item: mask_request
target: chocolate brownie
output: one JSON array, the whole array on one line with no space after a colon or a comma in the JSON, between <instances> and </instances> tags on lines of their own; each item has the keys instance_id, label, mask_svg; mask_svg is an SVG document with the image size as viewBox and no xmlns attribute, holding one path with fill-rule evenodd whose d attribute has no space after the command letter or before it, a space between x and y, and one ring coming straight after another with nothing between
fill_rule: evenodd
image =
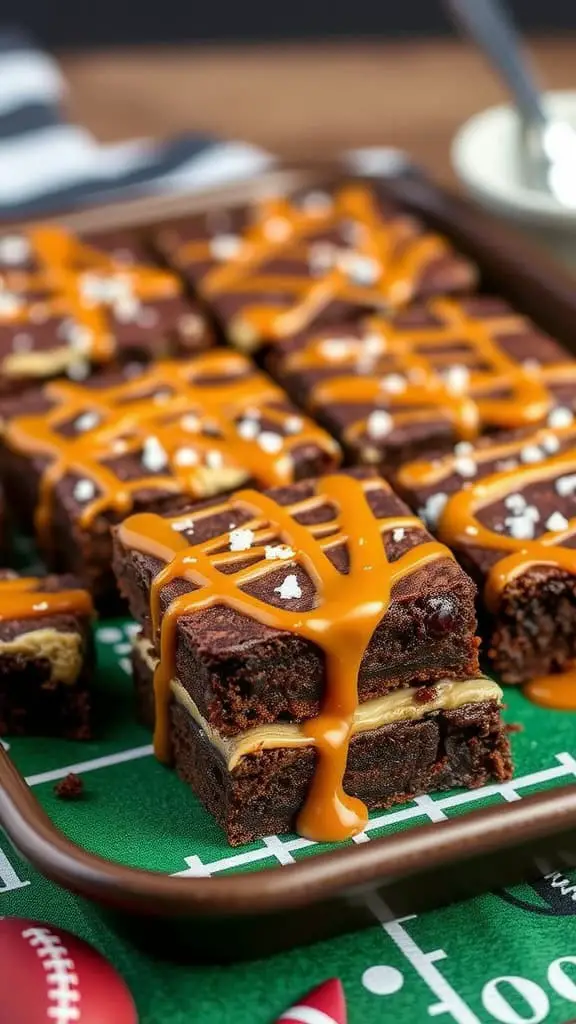
<instances>
[{"instance_id":1,"label":"chocolate brownie","mask_svg":"<svg viewBox=\"0 0 576 1024\"><path fill-rule=\"evenodd\" d=\"M373 317L315 331L278 343L268 355L268 368L290 393L336 436L353 464L374 464L385 474L427 450L450 449L457 440L469 440L482 433L543 423L555 406L576 408L576 360L501 299L488 296L474 296L457 299L436 298L386 317Z\"/></svg>"},{"instance_id":2,"label":"chocolate brownie","mask_svg":"<svg viewBox=\"0 0 576 1024\"><path fill-rule=\"evenodd\" d=\"M310 327L341 324L344 320L370 311L396 309L419 297L468 291L476 282L476 268L441 237L428 231L419 220L382 197L376 186L351 181L328 190L303 192L289 197L265 198L251 206L215 210L159 228L155 242L171 265L183 274L215 315L230 342L249 352Z\"/></svg>"},{"instance_id":3,"label":"chocolate brownie","mask_svg":"<svg viewBox=\"0 0 576 1024\"><path fill-rule=\"evenodd\" d=\"M483 627L488 639L488 657L503 681L517 684L572 667L576 659L576 432L569 408L559 408L550 416L553 426L531 431L512 432L497 439L484 438L473 445L461 441L454 453L413 462L400 469L395 482L409 503L454 552L481 589Z\"/></svg>"},{"instance_id":4,"label":"chocolate brownie","mask_svg":"<svg viewBox=\"0 0 576 1024\"><path fill-rule=\"evenodd\" d=\"M469 682L443 683L429 691L433 695L427 704L416 699L417 690L402 690L402 708L387 709L392 720L386 722L386 707L380 711L384 724L355 732L351 738L344 783L345 791L357 795L369 810L388 808L422 794L460 787L476 788L493 780L503 781L511 777L510 747L500 714L501 691L494 682L483 678ZM215 744L215 738L176 696L170 705L170 725L175 769L221 826L231 846L252 842L260 837L294 830L317 767L317 757L311 745L283 746L283 734L291 738L293 726L283 725L278 728L275 747L255 728L232 742ZM133 657L135 683L140 706L152 707L154 658L149 643L136 645Z\"/></svg>"},{"instance_id":5,"label":"chocolate brownie","mask_svg":"<svg viewBox=\"0 0 576 1024\"><path fill-rule=\"evenodd\" d=\"M88 739L91 735L91 697L90 684L94 661L91 624L93 613L91 598L72 577L52 576L41 578L20 577L6 569L0 572L0 735L48 735L74 739Z\"/></svg>"},{"instance_id":6,"label":"chocolate brownie","mask_svg":"<svg viewBox=\"0 0 576 1024\"><path fill-rule=\"evenodd\" d=\"M308 481L263 493L245 490L218 502L202 503L181 516L132 516L115 529L115 567L119 584L144 631L136 653L137 675L145 673L138 660L148 663L148 684L138 685L141 717L155 724L156 754L167 761L175 754L179 767L226 829L231 843L274 829L291 829L298 809L298 829L312 838L333 839L352 834L365 824L365 807L358 803L373 787L366 804L383 807L412 793L456 780L469 784L486 779L491 756L508 748L496 718L500 692L491 681L478 679L473 586L444 546L435 542L384 481L369 471L357 471ZM443 754L437 716L471 703L484 705L467 735L475 741L490 736L482 756L472 765L462 736L461 763ZM436 718L428 727L401 728L400 736L416 750L426 741L431 760L409 784L406 771L383 783L377 759L390 763L393 725L429 714ZM219 755L243 744L246 738L258 740L251 763L253 801L244 786L234 795L236 783ZM289 802L257 810L257 804L272 798L270 772L294 791ZM356 753L364 764L374 741L375 760L366 777L357 779ZM351 814L346 826L328 810L345 806ZM322 798L327 778L340 780L328 799ZM351 784L348 796L340 789L348 761ZM226 807L249 801L239 820ZM486 704L492 704L493 727L486 731ZM154 692L149 684L151 669L157 664ZM208 779L220 778L219 793ZM204 784L194 772L207 772Z\"/></svg>"},{"instance_id":7,"label":"chocolate brownie","mask_svg":"<svg viewBox=\"0 0 576 1024\"><path fill-rule=\"evenodd\" d=\"M83 384L54 380L39 390L0 402L1 433L0 466L10 504L17 509L23 526L35 519L38 542L51 567L73 572L85 580L99 605L117 593L111 568L110 526L132 511L159 511L167 507L184 507L193 499L204 498L252 481L264 486L283 484L333 468L340 459L337 444L319 427L295 411L283 392L240 354L216 349L189 360L162 360L135 375L129 367L121 373L102 373Z\"/></svg>"},{"instance_id":8,"label":"chocolate brownie","mask_svg":"<svg viewBox=\"0 0 576 1024\"><path fill-rule=\"evenodd\" d=\"M66 374L76 381L87 377L94 366L118 362L147 361L172 355L190 355L211 345L212 334L196 302L188 297L178 276L156 265L137 236L124 232L79 239L63 229L46 225L0 236L0 393L12 393L37 381Z\"/></svg>"}]
</instances>

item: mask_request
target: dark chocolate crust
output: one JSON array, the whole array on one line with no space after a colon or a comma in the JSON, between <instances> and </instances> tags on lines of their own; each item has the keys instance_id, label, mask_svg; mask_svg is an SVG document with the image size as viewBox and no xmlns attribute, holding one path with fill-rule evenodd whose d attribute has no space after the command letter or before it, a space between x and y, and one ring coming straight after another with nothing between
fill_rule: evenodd
<instances>
[{"instance_id":1,"label":"dark chocolate crust","mask_svg":"<svg viewBox=\"0 0 576 1024\"><path fill-rule=\"evenodd\" d=\"M69 683L51 681L51 665L47 657L26 655L22 652L9 652L0 650L0 736L52 736L79 740L90 739L92 735L92 706L91 681L94 668L95 651L90 617L60 614L36 619L3 619L0 623L0 643L12 641L35 629L48 629L63 633L74 633L80 636L80 668L76 680ZM78 587L78 582L71 576L48 576L39 580L36 592L41 600L41 594ZM14 578L16 574L9 571L0 571L0 579Z\"/></svg>"},{"instance_id":2,"label":"dark chocolate crust","mask_svg":"<svg viewBox=\"0 0 576 1024\"><path fill-rule=\"evenodd\" d=\"M461 786L471 788L510 778L512 773L508 738L496 702L465 705L456 711L435 713L416 721L389 725L355 735L352 739L344 784L346 792L361 798L370 810L388 808L419 795ZM231 773L221 756L185 709L173 700L170 711L174 764L179 775L193 790L224 831L230 845L237 846L267 835L293 831L298 811L304 802L315 768L315 752L306 748L265 750L245 756ZM152 675L149 666L135 652L134 674L137 697L141 710L151 706Z\"/></svg>"},{"instance_id":3,"label":"dark chocolate crust","mask_svg":"<svg viewBox=\"0 0 576 1024\"><path fill-rule=\"evenodd\" d=\"M180 619L177 630L177 673L207 722L229 736L257 724L281 720L301 721L318 715L326 686L323 652L310 642L246 618L229 607L217 606ZM478 672L478 641L475 635L474 586L448 553L403 579L393 588L390 605L367 650L359 675L359 697L362 702L401 686L411 686L444 678L468 678ZM120 588L133 614L149 633L149 589L161 563L149 557L123 548L116 533L114 566ZM266 577L266 590L260 592L270 604L281 600L273 591L289 570L297 575L304 596L291 604L293 611L311 607L315 592L310 579L299 567L281 562L277 571ZM408 514L408 509L382 480L378 488L367 493L375 515L384 517ZM203 516L194 526L194 541L199 543L230 529L230 509L211 516ZM395 542L389 533L384 538L389 560L395 560L408 549L431 540L424 527L407 530L401 540ZM313 494L316 483L306 482L267 492L282 505ZM162 593L162 613L176 595L191 588L185 581L176 581ZM332 548L328 556L340 570L346 566L344 548ZM234 526L247 521L248 512L235 508ZM309 523L309 512L299 519Z\"/></svg>"}]
</instances>

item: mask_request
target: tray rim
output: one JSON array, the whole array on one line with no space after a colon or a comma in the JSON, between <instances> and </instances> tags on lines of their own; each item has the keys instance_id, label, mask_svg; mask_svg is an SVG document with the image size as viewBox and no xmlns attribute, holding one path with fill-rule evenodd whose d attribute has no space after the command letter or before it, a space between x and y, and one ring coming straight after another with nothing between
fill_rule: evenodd
<instances>
[{"instance_id":1,"label":"tray rim","mask_svg":"<svg viewBox=\"0 0 576 1024\"><path fill-rule=\"evenodd\" d=\"M479 864L492 854L517 849L528 853L542 840L549 840L551 856L557 839L576 845L576 785L563 786L507 804L472 811L447 821L420 825L367 843L319 854L290 865L214 878L181 878L123 865L91 853L73 842L49 818L4 749L0 745L0 824L18 851L47 878L87 898L134 913L173 918L187 916L261 916L284 910L294 910L335 897L343 897L352 889L396 882L459 864ZM377 180L393 196L426 216L433 225L457 241L490 275L503 276L503 290L538 322L576 352L576 285L567 272L491 216L431 182L425 175L409 166L407 173ZM245 203L266 191L318 185L340 176L359 178L333 162L308 163L268 170L250 180L192 194L127 200L47 219L75 230L94 232L126 227L143 227L226 203Z\"/></svg>"}]
</instances>

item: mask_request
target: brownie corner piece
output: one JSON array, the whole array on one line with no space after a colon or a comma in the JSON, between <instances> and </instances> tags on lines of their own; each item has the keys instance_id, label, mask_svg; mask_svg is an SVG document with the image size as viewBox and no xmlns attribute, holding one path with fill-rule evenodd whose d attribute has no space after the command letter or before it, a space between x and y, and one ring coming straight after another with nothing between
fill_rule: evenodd
<instances>
[{"instance_id":1,"label":"brownie corner piece","mask_svg":"<svg viewBox=\"0 0 576 1024\"><path fill-rule=\"evenodd\" d=\"M91 681L95 658L92 631L93 610L90 595L70 576L24 577L6 570L0 572L0 735L47 735L73 739L90 739L92 732L92 712Z\"/></svg>"}]
</instances>

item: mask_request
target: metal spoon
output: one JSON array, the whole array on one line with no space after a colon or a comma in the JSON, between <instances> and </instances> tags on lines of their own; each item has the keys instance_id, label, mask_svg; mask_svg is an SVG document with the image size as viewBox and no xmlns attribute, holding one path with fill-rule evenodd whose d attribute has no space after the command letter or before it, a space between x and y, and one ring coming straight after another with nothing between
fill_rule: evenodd
<instances>
[{"instance_id":1,"label":"metal spoon","mask_svg":"<svg viewBox=\"0 0 576 1024\"><path fill-rule=\"evenodd\" d=\"M443 0L457 26L477 44L511 91L520 117L520 130L518 144L518 174L522 183L529 188L550 193L563 206L576 207L576 130L566 121L549 117L544 98L518 32L505 6L498 0Z\"/></svg>"}]
</instances>

